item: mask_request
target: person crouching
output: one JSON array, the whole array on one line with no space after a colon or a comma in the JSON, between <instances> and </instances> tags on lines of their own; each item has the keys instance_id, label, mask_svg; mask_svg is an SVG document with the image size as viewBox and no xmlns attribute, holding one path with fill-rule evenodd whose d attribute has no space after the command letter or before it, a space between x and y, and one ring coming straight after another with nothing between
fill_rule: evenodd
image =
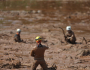
<instances>
[{"instance_id":1,"label":"person crouching","mask_svg":"<svg viewBox=\"0 0 90 70\"><path fill-rule=\"evenodd\" d=\"M73 44L77 43L76 42L76 38L74 33L71 29L71 26L67 26L66 28L67 32L66 31L65 38L66 42Z\"/></svg>"}]
</instances>

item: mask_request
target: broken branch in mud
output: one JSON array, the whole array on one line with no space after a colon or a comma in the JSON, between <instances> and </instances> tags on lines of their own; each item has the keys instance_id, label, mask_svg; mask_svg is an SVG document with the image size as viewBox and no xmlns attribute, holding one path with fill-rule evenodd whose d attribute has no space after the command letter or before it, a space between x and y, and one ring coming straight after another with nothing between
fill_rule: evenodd
<instances>
[{"instance_id":1,"label":"broken branch in mud","mask_svg":"<svg viewBox=\"0 0 90 70\"><path fill-rule=\"evenodd\" d=\"M83 37L82 42L82 44L84 40L87 45L87 39L86 41L85 37Z\"/></svg>"},{"instance_id":2,"label":"broken branch in mud","mask_svg":"<svg viewBox=\"0 0 90 70\"><path fill-rule=\"evenodd\" d=\"M64 28L58 27L61 29L62 29L64 36L65 38L65 33L63 29Z\"/></svg>"},{"instance_id":3,"label":"broken branch in mud","mask_svg":"<svg viewBox=\"0 0 90 70\"><path fill-rule=\"evenodd\" d=\"M65 41L66 41L65 30L64 32L63 28L59 27L58 28L62 29ZM52 26L55 28L56 28L54 25Z\"/></svg>"}]
</instances>

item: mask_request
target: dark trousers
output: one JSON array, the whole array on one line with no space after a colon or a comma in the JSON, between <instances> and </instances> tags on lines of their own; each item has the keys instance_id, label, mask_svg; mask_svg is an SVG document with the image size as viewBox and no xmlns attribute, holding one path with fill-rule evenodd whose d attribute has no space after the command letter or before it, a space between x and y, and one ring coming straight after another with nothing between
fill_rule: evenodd
<instances>
[{"instance_id":1,"label":"dark trousers","mask_svg":"<svg viewBox=\"0 0 90 70\"><path fill-rule=\"evenodd\" d=\"M33 65L32 70L36 70L37 67L40 63L40 66L44 69L42 70L47 70L47 66L45 60L35 60L34 64Z\"/></svg>"}]
</instances>

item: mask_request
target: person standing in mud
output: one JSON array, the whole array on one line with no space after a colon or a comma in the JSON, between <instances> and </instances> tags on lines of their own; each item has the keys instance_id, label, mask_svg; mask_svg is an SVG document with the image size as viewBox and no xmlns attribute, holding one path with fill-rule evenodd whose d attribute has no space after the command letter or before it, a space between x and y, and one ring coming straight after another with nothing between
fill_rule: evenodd
<instances>
[{"instance_id":1,"label":"person standing in mud","mask_svg":"<svg viewBox=\"0 0 90 70\"><path fill-rule=\"evenodd\" d=\"M35 62L34 63L32 69L32 70L36 70L37 66L40 64L43 69L43 70L47 70L47 66L45 61L44 58L44 54L45 50L49 48L49 47L46 46L41 44L42 39L41 38L40 36L37 36L35 40L36 40L37 46L33 48L33 50L31 52L31 56L34 57Z\"/></svg>"},{"instance_id":2,"label":"person standing in mud","mask_svg":"<svg viewBox=\"0 0 90 70\"><path fill-rule=\"evenodd\" d=\"M19 29L17 29L17 32L14 37L14 41L17 42L22 42L24 40L21 40L20 36L21 30Z\"/></svg>"},{"instance_id":3,"label":"person standing in mud","mask_svg":"<svg viewBox=\"0 0 90 70\"><path fill-rule=\"evenodd\" d=\"M67 31L65 35L65 41L72 44L75 44L76 38L74 33L71 29L71 26L67 26L66 29Z\"/></svg>"}]
</instances>

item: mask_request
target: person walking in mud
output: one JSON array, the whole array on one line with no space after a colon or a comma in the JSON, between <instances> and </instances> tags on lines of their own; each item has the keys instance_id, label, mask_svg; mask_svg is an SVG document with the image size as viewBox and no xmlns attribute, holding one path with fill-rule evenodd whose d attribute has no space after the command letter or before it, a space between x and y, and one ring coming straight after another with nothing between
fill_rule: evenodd
<instances>
[{"instance_id":1,"label":"person walking in mud","mask_svg":"<svg viewBox=\"0 0 90 70\"><path fill-rule=\"evenodd\" d=\"M65 35L65 41L72 44L75 44L76 38L74 33L71 29L71 26L67 26L66 29L67 31Z\"/></svg>"},{"instance_id":2,"label":"person walking in mud","mask_svg":"<svg viewBox=\"0 0 90 70\"><path fill-rule=\"evenodd\" d=\"M41 44L42 39L41 38L40 36L37 36L35 40L36 40L36 45L37 43L36 48L35 46L31 52L31 56L35 58L34 59L35 61L33 65L32 70L36 70L37 66L40 64L43 69L43 70L47 70L47 66L45 61L44 58L44 54L45 50L49 48L49 47L46 46Z\"/></svg>"},{"instance_id":3,"label":"person walking in mud","mask_svg":"<svg viewBox=\"0 0 90 70\"><path fill-rule=\"evenodd\" d=\"M19 29L17 29L17 32L14 37L14 41L17 42L22 42L23 40L22 41L20 36L21 30Z\"/></svg>"}]
</instances>

